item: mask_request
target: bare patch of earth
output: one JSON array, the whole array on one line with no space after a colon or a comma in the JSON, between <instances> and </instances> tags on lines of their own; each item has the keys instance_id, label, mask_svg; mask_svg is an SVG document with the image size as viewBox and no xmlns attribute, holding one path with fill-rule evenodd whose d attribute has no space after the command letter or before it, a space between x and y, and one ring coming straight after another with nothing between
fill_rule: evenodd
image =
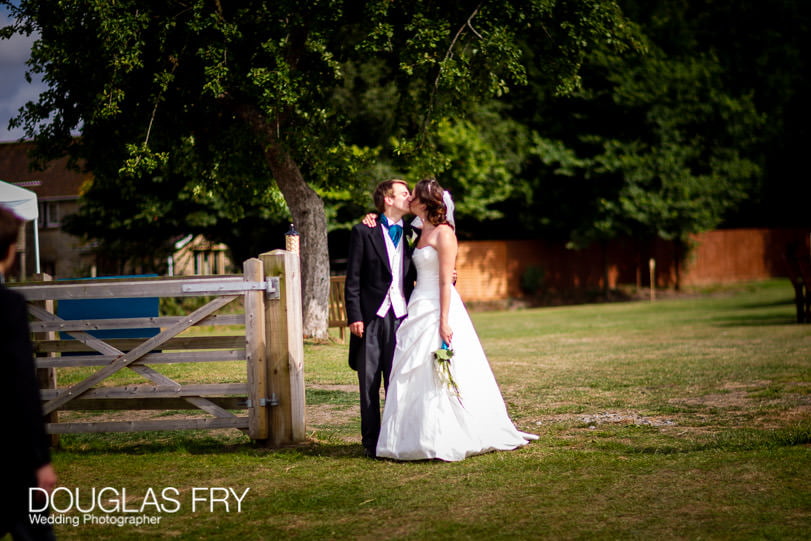
<instances>
[{"instance_id":1,"label":"bare patch of earth","mask_svg":"<svg viewBox=\"0 0 811 541\"><path fill-rule=\"evenodd\" d=\"M353 423L359 415L359 407L354 407L340 406L325 404L319 404L317 405L310 405L306 406L306 421L307 425L318 426L338 426Z\"/></svg>"},{"instance_id":2,"label":"bare patch of earth","mask_svg":"<svg viewBox=\"0 0 811 541\"><path fill-rule=\"evenodd\" d=\"M731 391L726 393L716 393L692 397L682 398L676 398L669 400L669 404L689 406L698 406L706 408L717 408L729 410L738 410L743 409L752 403L747 391Z\"/></svg>"},{"instance_id":3,"label":"bare patch of earth","mask_svg":"<svg viewBox=\"0 0 811 541\"><path fill-rule=\"evenodd\" d=\"M330 404L306 404L306 423L309 431L317 427L335 427L359 424L357 420L359 416L359 402L350 406ZM307 388L326 391L337 391L349 393L358 393L358 385L324 384L310 384ZM353 442L361 442L361 437L359 428L350 435L341 437L344 441Z\"/></svg>"},{"instance_id":4,"label":"bare patch of earth","mask_svg":"<svg viewBox=\"0 0 811 541\"><path fill-rule=\"evenodd\" d=\"M740 417L751 425L752 421L751 414L756 413L758 417L753 421L759 426L765 428L775 428L811 417L811 396L806 392L807 384L782 384L773 397L759 394L768 391L772 385L772 381L760 380L746 383L728 382L720 388L725 392L713 393L697 396L671 399L668 403L711 410L721 410L731 418Z\"/></svg>"},{"instance_id":5,"label":"bare patch of earth","mask_svg":"<svg viewBox=\"0 0 811 541\"><path fill-rule=\"evenodd\" d=\"M734 409L742 409L751 405L751 393L768 387L771 382L763 380L759 380L747 383L731 382L726 383L721 387L723 392L683 398L675 398L668 401L672 404L692 406L699 406L711 408Z\"/></svg>"},{"instance_id":6,"label":"bare patch of earth","mask_svg":"<svg viewBox=\"0 0 811 541\"><path fill-rule=\"evenodd\" d=\"M351 393L358 392L358 384L308 384L306 388L313 389L329 391L339 391Z\"/></svg>"},{"instance_id":7,"label":"bare patch of earth","mask_svg":"<svg viewBox=\"0 0 811 541\"><path fill-rule=\"evenodd\" d=\"M778 386L773 397L768 394L774 383L765 379L743 383L729 382L722 385L719 392L690 396L673 398L668 401L671 405L684 406L696 409L693 413L684 413L667 416L645 416L631 410L607 411L595 413L561 414L542 416L534 421L537 426L559 423L581 423L591 428L606 424L663 427L678 427L682 430L711 430L712 426L718 423L752 427L777 428L811 418L811 394L807 392L807 385L786 384Z\"/></svg>"},{"instance_id":8,"label":"bare patch of earth","mask_svg":"<svg viewBox=\"0 0 811 541\"><path fill-rule=\"evenodd\" d=\"M623 412L601 412L593 414L560 414L544 416L539 420L535 421L535 425L576 422L586 424L591 428L604 424L615 424L645 426L673 426L677 424L675 420L669 418L654 416L645 416L632 412L625 411Z\"/></svg>"}]
</instances>

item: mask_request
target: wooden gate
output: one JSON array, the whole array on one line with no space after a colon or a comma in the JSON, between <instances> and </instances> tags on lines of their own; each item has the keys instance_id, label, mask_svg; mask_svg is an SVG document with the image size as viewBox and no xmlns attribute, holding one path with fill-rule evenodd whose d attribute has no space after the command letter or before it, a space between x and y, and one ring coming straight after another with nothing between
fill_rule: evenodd
<instances>
[{"instance_id":1,"label":"wooden gate","mask_svg":"<svg viewBox=\"0 0 811 541\"><path fill-rule=\"evenodd\" d=\"M304 441L304 399L300 277L298 255L278 249L244 263L244 275L200 277L89 280L25 284L13 288L25 296L35 321L31 322L44 411L49 418L47 429L50 434L97 432L119 432L190 429L238 428L254 439L274 446ZM206 297L203 305L184 316L67 320L56 316L53 303L68 299L129 299L141 297ZM245 361L244 382L195 384L177 382L154 367L162 365L223 361ZM57 422L59 410L159 410L200 408L208 417L91 422ZM57 386L57 370L70 367L101 367L80 381L65 387ZM104 339L91 335L92 331L155 328L150 338ZM182 336L192 326L208 326L216 329L226 325L238 330L238 335ZM109 378L125 369L133 371L148 381L142 384L115 386ZM238 299L243 299L244 310L218 313Z\"/></svg>"}]
</instances>

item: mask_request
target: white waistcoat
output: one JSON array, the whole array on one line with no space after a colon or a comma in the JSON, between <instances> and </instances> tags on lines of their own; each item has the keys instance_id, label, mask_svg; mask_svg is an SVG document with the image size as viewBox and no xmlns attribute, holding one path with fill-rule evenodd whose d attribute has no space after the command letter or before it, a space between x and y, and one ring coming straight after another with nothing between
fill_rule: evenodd
<instances>
[{"instance_id":1,"label":"white waistcoat","mask_svg":"<svg viewBox=\"0 0 811 541\"><path fill-rule=\"evenodd\" d=\"M384 317L391 307L396 317L400 318L405 316L407 312L407 305L404 293L402 276L405 239L404 234L401 238L396 248L389 236L386 226L381 228L386 245L389 262L392 270L392 281L389 287L388 293L376 314L380 317Z\"/></svg>"}]
</instances>

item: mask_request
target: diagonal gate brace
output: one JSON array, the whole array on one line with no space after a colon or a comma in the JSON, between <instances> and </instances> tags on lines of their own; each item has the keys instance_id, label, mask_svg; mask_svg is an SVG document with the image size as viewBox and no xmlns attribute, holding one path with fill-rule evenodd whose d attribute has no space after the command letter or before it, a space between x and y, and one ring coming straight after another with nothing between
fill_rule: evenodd
<instances>
[{"instance_id":1,"label":"diagonal gate brace","mask_svg":"<svg viewBox=\"0 0 811 541\"><path fill-rule=\"evenodd\" d=\"M82 342L103 353L111 354L114 349L120 356L110 364L94 373L93 375L61 392L57 397L43 404L43 414L47 415L58 409L68 402L93 388L96 384L129 365L148 353L195 324L218 310L238 297L238 295L221 296L193 312L157 335L144 342L129 352L124 353L98 339L86 334ZM90 343L96 341L103 345ZM75 333L80 336L86 333ZM146 371L141 371L146 375Z\"/></svg>"}]
</instances>

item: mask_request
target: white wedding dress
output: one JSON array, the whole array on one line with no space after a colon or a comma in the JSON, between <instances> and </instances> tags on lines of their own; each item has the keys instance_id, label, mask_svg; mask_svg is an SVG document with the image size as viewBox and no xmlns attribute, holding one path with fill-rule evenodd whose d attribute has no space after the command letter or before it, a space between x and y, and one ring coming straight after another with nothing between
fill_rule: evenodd
<instances>
[{"instance_id":1,"label":"white wedding dress","mask_svg":"<svg viewBox=\"0 0 811 541\"><path fill-rule=\"evenodd\" d=\"M455 354L451 362L452 372L461 392L458 399L437 374L433 352L440 348L439 323L439 258L435 248L428 246L414 250L413 260L418 272L417 283L409 301L407 318L399 327L390 381L386 397L380 434L377 446L377 456L402 460L439 459L447 461L457 461L469 456L495 450L512 450L538 437L518 431L508 416L502 396L469 316L455 288L451 288L451 304L449 310L449 324L453 332L452 348Z\"/></svg>"}]
</instances>

